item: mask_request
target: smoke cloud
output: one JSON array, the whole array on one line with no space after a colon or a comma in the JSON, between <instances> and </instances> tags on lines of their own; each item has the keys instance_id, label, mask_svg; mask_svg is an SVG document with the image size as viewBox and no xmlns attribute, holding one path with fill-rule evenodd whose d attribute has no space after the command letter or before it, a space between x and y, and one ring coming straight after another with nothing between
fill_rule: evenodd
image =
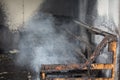
<instances>
[{"instance_id":1,"label":"smoke cloud","mask_svg":"<svg viewBox=\"0 0 120 80\"><path fill-rule=\"evenodd\" d=\"M36 15L24 25L26 27L22 30L21 31L21 36L19 46L20 53L19 54L17 57L17 64L24 66L28 66L33 70L38 73L39 73L41 65L42 64L63 64L78 63L79 61L76 57L74 53L74 44L69 42L67 38L66 33L57 33L57 32L54 27L55 26L54 21L54 17L52 15L43 13L41 13ZM67 26L67 25L68 24L64 25Z\"/></svg>"}]
</instances>

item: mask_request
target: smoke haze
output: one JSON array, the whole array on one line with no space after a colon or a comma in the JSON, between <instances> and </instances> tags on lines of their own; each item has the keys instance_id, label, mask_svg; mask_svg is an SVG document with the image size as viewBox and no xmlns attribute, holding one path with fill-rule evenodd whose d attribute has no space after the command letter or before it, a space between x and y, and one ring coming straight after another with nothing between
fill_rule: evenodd
<instances>
[{"instance_id":1,"label":"smoke haze","mask_svg":"<svg viewBox=\"0 0 120 80\"><path fill-rule=\"evenodd\" d=\"M56 33L54 26L55 26L54 21L54 17L51 15L50 14L40 13L39 15L35 15L30 21L25 24L25 28L22 30L21 31L21 39L19 45L20 53L17 58L17 64L24 66L28 66L32 68L35 71L39 73L41 64L66 64L75 63L79 63L79 61L76 57L73 51L74 51L74 45L68 41L68 40L65 33Z\"/></svg>"}]
</instances>

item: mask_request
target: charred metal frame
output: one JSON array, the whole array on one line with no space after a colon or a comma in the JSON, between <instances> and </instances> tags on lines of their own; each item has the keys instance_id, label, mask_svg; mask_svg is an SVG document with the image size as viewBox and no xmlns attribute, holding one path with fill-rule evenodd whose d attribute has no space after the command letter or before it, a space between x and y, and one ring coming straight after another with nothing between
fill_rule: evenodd
<instances>
[{"instance_id":1,"label":"charred metal frame","mask_svg":"<svg viewBox=\"0 0 120 80\"><path fill-rule=\"evenodd\" d=\"M99 29L92 27L90 27L78 21L75 21L75 23L76 23L80 25L81 25L89 30L94 33L97 34L104 36L104 38L99 44L94 51L90 58L87 60L86 61L84 64L67 64L69 65L61 64L46 65L42 65L41 70L41 75L40 73L41 80L116 80L114 79L116 75L115 73L116 63L116 55L117 43L117 39L116 35L111 34L104 31L102 31ZM47 77L47 73L58 72L63 72L75 70L87 70L89 65L90 67L91 65L90 69L92 70L107 69L111 69L112 71L112 77L110 78L94 78L96 79L89 78L85 79L81 78L49 78ZM98 63L93 64L93 62L100 53L100 52L108 43L108 51L112 52L113 54L113 63L111 64L96 64Z\"/></svg>"}]
</instances>

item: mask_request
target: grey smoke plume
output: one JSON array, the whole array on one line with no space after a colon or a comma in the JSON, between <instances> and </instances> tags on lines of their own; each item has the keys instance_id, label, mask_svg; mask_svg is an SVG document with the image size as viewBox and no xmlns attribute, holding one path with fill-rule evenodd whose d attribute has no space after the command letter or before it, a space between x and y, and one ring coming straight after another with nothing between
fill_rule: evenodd
<instances>
[{"instance_id":1,"label":"grey smoke plume","mask_svg":"<svg viewBox=\"0 0 120 80\"><path fill-rule=\"evenodd\" d=\"M17 58L17 63L24 66L28 66L33 70L38 73L39 73L41 65L42 64L63 64L78 63L79 61L76 57L73 51L74 49L74 45L68 41L67 37L65 33L57 33L55 30L54 25L55 27L54 21L54 17L52 15L43 13L38 14L33 17L30 21L25 24L25 28L21 31L21 37L19 45L20 52Z\"/></svg>"}]
</instances>

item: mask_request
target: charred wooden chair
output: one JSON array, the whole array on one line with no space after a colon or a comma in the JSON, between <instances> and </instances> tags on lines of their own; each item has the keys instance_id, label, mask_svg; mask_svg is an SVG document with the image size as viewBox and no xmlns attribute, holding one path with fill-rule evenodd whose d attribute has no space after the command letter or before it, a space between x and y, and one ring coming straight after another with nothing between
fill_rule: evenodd
<instances>
[{"instance_id":1,"label":"charred wooden chair","mask_svg":"<svg viewBox=\"0 0 120 80\"><path fill-rule=\"evenodd\" d=\"M116 35L111 34L93 27L90 27L78 21L74 21L78 24L83 26L95 34L101 35L104 36L103 40L100 42L94 50L92 55L91 55L89 59L87 59L85 63L81 64L56 64L50 65L44 64L42 65L40 74L41 80L115 80L116 73L115 68L116 70L116 55L117 43L117 39ZM92 63L95 61L96 57L100 55L100 51L108 44L108 51L112 53L113 55L113 59L111 64L105 64L99 63L101 64L96 63ZM111 70L111 77L107 78L101 77L90 76L86 76L86 75L80 73L83 73L89 70L89 69L94 73L95 70L100 70L107 69Z\"/></svg>"}]
</instances>

